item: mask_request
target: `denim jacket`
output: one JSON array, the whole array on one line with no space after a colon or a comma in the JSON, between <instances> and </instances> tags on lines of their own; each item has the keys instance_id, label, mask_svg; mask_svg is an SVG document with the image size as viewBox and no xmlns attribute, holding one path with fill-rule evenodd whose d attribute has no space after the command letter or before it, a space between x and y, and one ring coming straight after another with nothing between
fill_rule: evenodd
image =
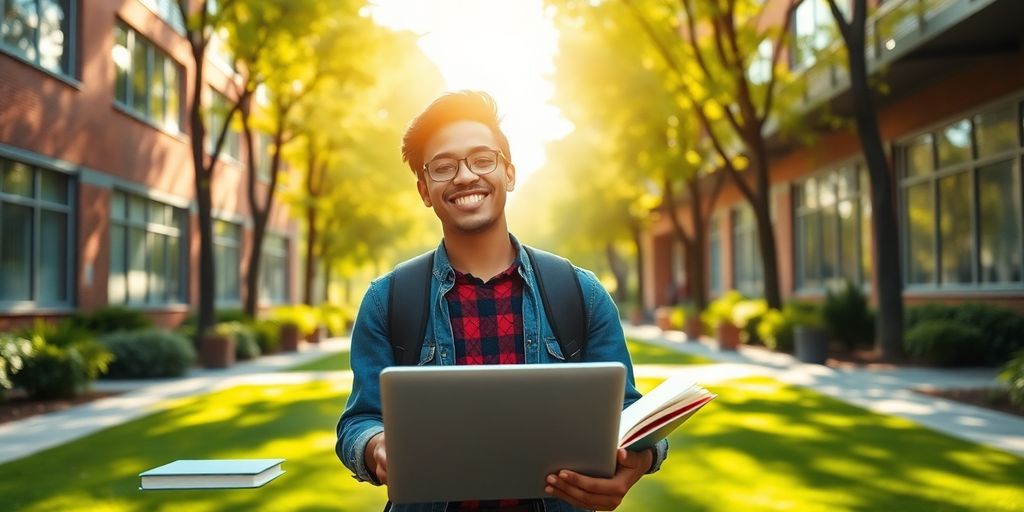
<instances>
[{"instance_id":1,"label":"denim jacket","mask_svg":"<svg viewBox=\"0 0 1024 512\"><path fill-rule=\"evenodd\" d=\"M388 336L387 316L388 290L393 271L373 281L362 301L351 337L351 364L354 374L352 392L337 427L336 454L356 479L379 485L366 468L364 454L368 441L383 430L379 381L379 374L384 368L395 364ZM617 310L611 298L593 273L576 267L576 271L583 294L588 333L583 360L590 362L622 362L627 368L624 408L641 397L635 386L633 371ZM445 294L454 286L455 276L442 242L435 252L430 289L430 311L419 360L419 365L455 365L455 349ZM519 272L524 279L523 320L526 363L564 363L564 358L544 312L536 277L523 247L512 237L513 244L518 252ZM424 503L420 504L395 504L391 511L444 511L447 503ZM561 500L550 498L542 500L547 512L580 510ZM651 472L658 471L667 454L667 441L663 440L657 444Z\"/></svg>"}]
</instances>

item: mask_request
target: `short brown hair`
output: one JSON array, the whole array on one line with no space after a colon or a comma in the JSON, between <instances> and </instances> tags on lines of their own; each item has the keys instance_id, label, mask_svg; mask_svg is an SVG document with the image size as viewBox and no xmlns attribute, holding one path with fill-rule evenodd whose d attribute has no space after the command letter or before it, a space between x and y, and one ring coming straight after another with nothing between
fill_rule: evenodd
<instances>
[{"instance_id":1,"label":"short brown hair","mask_svg":"<svg viewBox=\"0 0 1024 512\"><path fill-rule=\"evenodd\" d=\"M419 176L424 164L423 150L429 138L444 126L453 122L466 120L479 122L489 127L498 141L501 150L508 161L512 161L508 140L499 126L501 120L498 115L497 106L493 98L487 92L467 90L445 93L436 99L420 114L412 120L403 137L401 150L403 161L407 162L413 173Z\"/></svg>"}]
</instances>

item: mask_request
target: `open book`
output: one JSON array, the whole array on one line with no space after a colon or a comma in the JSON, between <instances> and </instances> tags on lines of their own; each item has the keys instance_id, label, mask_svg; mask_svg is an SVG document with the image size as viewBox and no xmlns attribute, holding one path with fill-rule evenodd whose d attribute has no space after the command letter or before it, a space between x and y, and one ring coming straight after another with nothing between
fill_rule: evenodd
<instances>
[{"instance_id":1,"label":"open book","mask_svg":"<svg viewBox=\"0 0 1024 512\"><path fill-rule=\"evenodd\" d=\"M667 380L622 411L619 432L619 448L628 448L633 451L639 451L653 446L688 419L701 408L717 396L701 386L679 377L675 377Z\"/></svg>"},{"instance_id":2,"label":"open book","mask_svg":"<svg viewBox=\"0 0 1024 512\"><path fill-rule=\"evenodd\" d=\"M141 481L140 490L160 489L200 489L253 488L260 487L284 473L281 464L286 459L212 459L210 460L178 460L140 473Z\"/></svg>"}]
</instances>

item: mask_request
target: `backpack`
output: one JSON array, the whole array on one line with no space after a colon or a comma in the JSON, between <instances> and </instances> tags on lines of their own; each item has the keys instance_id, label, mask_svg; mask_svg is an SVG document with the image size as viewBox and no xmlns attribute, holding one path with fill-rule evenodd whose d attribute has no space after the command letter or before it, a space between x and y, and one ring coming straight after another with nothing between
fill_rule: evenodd
<instances>
[{"instance_id":1,"label":"backpack","mask_svg":"<svg viewBox=\"0 0 1024 512\"><path fill-rule=\"evenodd\" d=\"M430 306L430 281L433 263L434 250L396 265L388 290L388 313L387 320L390 340L396 364L407 366L418 364ZM552 254L526 247L526 251L536 275L546 316L567 362L578 362L582 360L586 339L586 323L582 290L574 268L568 260ZM394 311L402 311L399 316Z\"/></svg>"}]
</instances>

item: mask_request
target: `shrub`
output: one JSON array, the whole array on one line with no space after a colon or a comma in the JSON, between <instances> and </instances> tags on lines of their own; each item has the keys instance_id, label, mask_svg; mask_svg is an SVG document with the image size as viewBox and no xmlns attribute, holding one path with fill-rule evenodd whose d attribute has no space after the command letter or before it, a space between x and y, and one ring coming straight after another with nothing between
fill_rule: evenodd
<instances>
[{"instance_id":1,"label":"shrub","mask_svg":"<svg viewBox=\"0 0 1024 512\"><path fill-rule=\"evenodd\" d=\"M316 329L320 322L319 315L317 309L303 304L297 304L288 306L282 306L274 309L270 318L280 324L290 324L295 325L303 336L311 333Z\"/></svg>"},{"instance_id":2,"label":"shrub","mask_svg":"<svg viewBox=\"0 0 1024 512\"><path fill-rule=\"evenodd\" d=\"M852 350L857 347L871 344L874 337L874 320L872 312L869 310L867 298L856 285L847 281L843 289L835 293L830 290L827 295L822 311L824 319L831 336L845 344L848 349Z\"/></svg>"},{"instance_id":3,"label":"shrub","mask_svg":"<svg viewBox=\"0 0 1024 512\"><path fill-rule=\"evenodd\" d=\"M31 340L35 349L44 346L51 346L65 351L73 349L76 354L74 358L80 358L86 372L88 380L93 380L106 371L112 356L102 345L97 342L92 332L82 328L67 320L54 324L38 320L32 328L21 330L18 336Z\"/></svg>"},{"instance_id":4,"label":"shrub","mask_svg":"<svg viewBox=\"0 0 1024 512\"><path fill-rule=\"evenodd\" d=\"M262 353L272 353L277 352L280 348L280 326L276 322L268 320L259 320L250 325L255 333L257 342Z\"/></svg>"},{"instance_id":5,"label":"shrub","mask_svg":"<svg viewBox=\"0 0 1024 512\"><path fill-rule=\"evenodd\" d=\"M224 322L216 325L215 329L218 334L230 336L234 339L235 355L237 360L248 360L256 358L260 355L260 347L258 343L256 332L249 326L241 322Z\"/></svg>"},{"instance_id":6,"label":"shrub","mask_svg":"<svg viewBox=\"0 0 1024 512\"><path fill-rule=\"evenodd\" d=\"M770 309L765 312L756 326L758 336L768 348L780 351L791 352L794 347L794 328L798 325L824 328L824 321L820 312L820 306L816 303L800 301L789 301L784 306L782 311Z\"/></svg>"},{"instance_id":7,"label":"shrub","mask_svg":"<svg viewBox=\"0 0 1024 512\"><path fill-rule=\"evenodd\" d=\"M736 303L733 308L731 317L734 324L741 329L741 336L744 343L750 344L763 342L758 333L758 326L761 321L768 310L766 301L762 299L745 299Z\"/></svg>"},{"instance_id":8,"label":"shrub","mask_svg":"<svg viewBox=\"0 0 1024 512\"><path fill-rule=\"evenodd\" d=\"M110 333L100 338L100 342L115 356L106 375L111 378L156 378L181 376L196 359L196 353L188 339L176 333L156 328Z\"/></svg>"},{"instance_id":9,"label":"shrub","mask_svg":"<svg viewBox=\"0 0 1024 512\"><path fill-rule=\"evenodd\" d=\"M1008 384L1009 388L1008 390L1011 401L1019 407L1024 407L1024 351L1021 351L1005 366L999 376L1002 381Z\"/></svg>"},{"instance_id":10,"label":"shrub","mask_svg":"<svg viewBox=\"0 0 1024 512\"><path fill-rule=\"evenodd\" d=\"M348 331L351 321L354 320L354 311L349 307L342 305L325 303L319 306L319 315L321 320L326 327L331 336L342 336Z\"/></svg>"},{"instance_id":11,"label":"shrub","mask_svg":"<svg viewBox=\"0 0 1024 512\"><path fill-rule=\"evenodd\" d=\"M971 365L976 363L978 348L983 338L983 332L976 327L949 320L930 320L919 323L909 330L904 338L904 347L909 354L941 366Z\"/></svg>"},{"instance_id":12,"label":"shrub","mask_svg":"<svg viewBox=\"0 0 1024 512\"><path fill-rule=\"evenodd\" d=\"M1024 316L1010 309L983 303L973 303L969 302L957 305L928 304L908 309L906 317L906 326L908 332L921 323L936 320L946 320L973 327L983 332L984 336L973 352L967 355L972 359L963 364L1000 365L1006 363L1015 353L1024 349Z\"/></svg>"},{"instance_id":13,"label":"shrub","mask_svg":"<svg viewBox=\"0 0 1024 512\"><path fill-rule=\"evenodd\" d=\"M119 331L129 331L149 328L153 326L153 321L142 312L118 306L110 306L97 309L90 313L77 313L70 318L70 322L73 326L90 331L95 334L101 334Z\"/></svg>"},{"instance_id":14,"label":"shrub","mask_svg":"<svg viewBox=\"0 0 1024 512\"><path fill-rule=\"evenodd\" d=\"M24 359L24 365L12 378L13 384L23 388L32 399L72 398L87 390L91 381L86 362L78 350L73 345L65 348L47 344L37 338L32 341L32 353Z\"/></svg>"},{"instance_id":15,"label":"shrub","mask_svg":"<svg viewBox=\"0 0 1024 512\"><path fill-rule=\"evenodd\" d=\"M723 321L733 321L733 309L737 303L744 299L740 292L734 290L730 290L711 302L701 316L705 328L705 332L712 333L716 332L719 323Z\"/></svg>"},{"instance_id":16,"label":"shrub","mask_svg":"<svg viewBox=\"0 0 1024 512\"><path fill-rule=\"evenodd\" d=\"M32 342L26 339L7 334L0 334L0 401L6 397L6 392L13 388L13 376L19 372L24 366L25 360L32 356Z\"/></svg>"}]
</instances>

